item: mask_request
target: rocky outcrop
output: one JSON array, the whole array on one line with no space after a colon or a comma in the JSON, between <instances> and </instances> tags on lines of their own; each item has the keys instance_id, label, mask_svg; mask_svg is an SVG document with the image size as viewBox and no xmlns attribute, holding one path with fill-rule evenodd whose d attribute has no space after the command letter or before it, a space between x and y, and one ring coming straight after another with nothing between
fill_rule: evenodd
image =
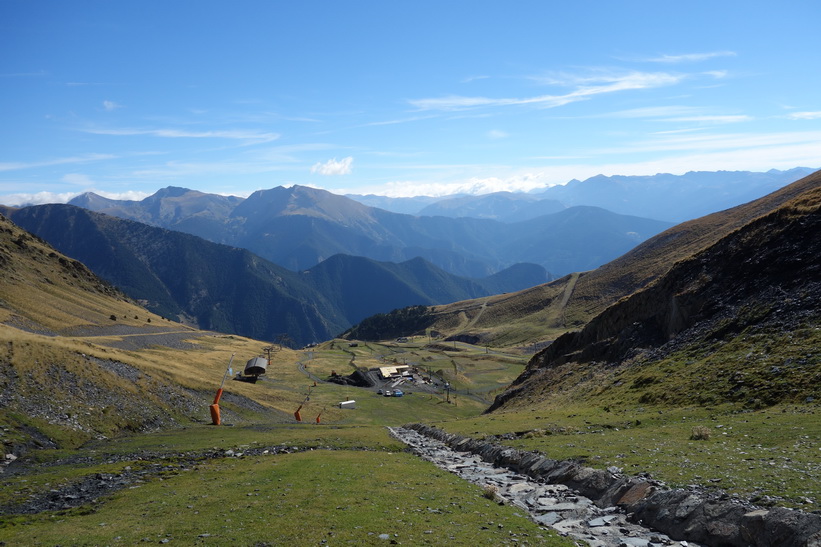
<instances>
[{"instance_id":1,"label":"rocky outcrop","mask_svg":"<svg viewBox=\"0 0 821 547\"><path fill-rule=\"evenodd\" d=\"M659 531L674 539L718 547L821 547L821 515L782 508L759 508L740 499L725 494L702 491L697 489L672 489L660 482L641 476L626 476L615 470L599 470L586 467L574 461L549 459L538 453L524 451L454 434L423 424L410 424L405 427L442 442L453 450L474 453L493 466L508 468L540 482L565 485L590 499L599 507L616 506L627 513L628 519Z\"/></svg>"}]
</instances>

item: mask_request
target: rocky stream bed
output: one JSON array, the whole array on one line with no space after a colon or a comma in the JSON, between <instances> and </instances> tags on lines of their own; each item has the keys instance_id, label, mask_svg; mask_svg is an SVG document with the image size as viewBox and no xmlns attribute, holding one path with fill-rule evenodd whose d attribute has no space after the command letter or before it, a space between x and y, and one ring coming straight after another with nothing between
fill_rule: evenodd
<instances>
[{"instance_id":1,"label":"rocky stream bed","mask_svg":"<svg viewBox=\"0 0 821 547\"><path fill-rule=\"evenodd\" d=\"M389 428L394 437L408 445L413 452L439 466L485 488L501 502L516 505L535 521L594 547L647 547L703 545L713 547L821 547L821 515L783 508L759 508L743 500L724 494L709 493L696 488L674 489L645 477L628 477L615 470L595 470L571 461L555 461L533 452L526 452L445 432L426 425L413 424L398 428Z\"/></svg>"}]
</instances>

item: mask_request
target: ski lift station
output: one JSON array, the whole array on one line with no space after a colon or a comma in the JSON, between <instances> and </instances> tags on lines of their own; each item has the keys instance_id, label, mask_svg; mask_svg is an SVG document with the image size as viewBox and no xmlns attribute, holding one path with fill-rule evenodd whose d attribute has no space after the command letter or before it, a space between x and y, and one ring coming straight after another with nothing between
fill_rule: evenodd
<instances>
[{"instance_id":1,"label":"ski lift station","mask_svg":"<svg viewBox=\"0 0 821 547\"><path fill-rule=\"evenodd\" d=\"M410 365L398 365L396 366L391 366L381 367L378 369L382 377L387 380L410 376Z\"/></svg>"},{"instance_id":2,"label":"ski lift station","mask_svg":"<svg viewBox=\"0 0 821 547\"><path fill-rule=\"evenodd\" d=\"M244 375L257 377L257 376L265 374L268 364L268 360L262 357L256 357L247 361L244 371Z\"/></svg>"}]
</instances>

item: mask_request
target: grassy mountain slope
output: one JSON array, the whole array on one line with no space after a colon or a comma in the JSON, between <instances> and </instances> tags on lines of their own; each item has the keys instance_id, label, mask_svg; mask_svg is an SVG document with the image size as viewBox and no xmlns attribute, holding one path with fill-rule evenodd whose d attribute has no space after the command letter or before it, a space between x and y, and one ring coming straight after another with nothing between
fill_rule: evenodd
<instances>
[{"instance_id":1,"label":"grassy mountain slope","mask_svg":"<svg viewBox=\"0 0 821 547\"><path fill-rule=\"evenodd\" d=\"M69 329L93 327L110 324L112 314L119 318L125 316L128 323L133 315L143 315L145 320L145 311L131 301L121 292L95 275L84 265L59 253L41 239L23 230L0 214L0 268L3 280L0 284L0 298L2 322L27 331L48 334L61 333Z\"/></svg>"},{"instance_id":2,"label":"grassy mountain slope","mask_svg":"<svg viewBox=\"0 0 821 547\"><path fill-rule=\"evenodd\" d=\"M478 539L500 545L512 534L534 537L547 546L570 544L516 514L513 508L490 503L479 489L409 454L385 430L384 423L399 424L409 415L438 418L476 414L479 405L467 400L457 408L429 395L395 399L361 395L357 412L334 408L334 402L348 399L352 388L321 383L306 401L309 380L298 366L304 355L285 349L275 351L268 377L255 384L228 381L220 404L224 421L233 427L211 427L208 409L233 353L235 369L261 349L262 342L198 331L163 319L134 304L83 266L0 216L0 483L0 544L100 544L178 541L184 543L211 541L219 544L322 543L332 529L335 539L358 544L378 542L372 531L398 504L409 511L395 537L412 544L427 542L431 530L458 545ZM342 371L352 356L331 346L323 351L336 360L330 366ZM384 349L376 347L358 357L375 365ZM297 425L292 414L301 402L307 423ZM505 525L491 530L481 527L490 518ZM320 414L333 427L319 427L312 419ZM282 524L272 528L269 516L273 509ZM458 515L449 510L450 500L460 500ZM340 516L339 506L358 507ZM310 365L319 371L319 358Z\"/></svg>"},{"instance_id":3,"label":"grassy mountain slope","mask_svg":"<svg viewBox=\"0 0 821 547\"><path fill-rule=\"evenodd\" d=\"M546 280L546 271L537 265L524 265L501 272L485 280L473 280L452 275L421 259L398 264L342 255L337 255L307 271L296 273L271 263L245 250L212 243L194 236L100 214L67 205L48 205L9 211L17 222L48 240L62 251L78 259L155 312L168 317L175 317L204 329L235 333L259 339L273 340L286 333L297 346L328 339L367 316L404 306L448 302L534 285Z\"/></svg>"},{"instance_id":4,"label":"grassy mountain slope","mask_svg":"<svg viewBox=\"0 0 821 547\"><path fill-rule=\"evenodd\" d=\"M15 222L46 239L63 252L75 257L157 313L186 320L202 329L236 333L255 338L271 340L284 333L301 344L328 337L348 324L334 306L292 272L261 259L248 251L208 242L197 237L95 213L67 205L48 205L20 209L11 213Z\"/></svg>"},{"instance_id":5,"label":"grassy mountain slope","mask_svg":"<svg viewBox=\"0 0 821 547\"><path fill-rule=\"evenodd\" d=\"M645 241L623 255L594 270L566 276L551 283L526 289L515 294L504 295L486 300L459 302L446 306L436 307L434 328L448 333L463 332L495 344L532 344L553 339L569 329L578 328L618 300L639 290L664 274L673 264L705 249L723 237L754 219L776 209L800 194L821 185L821 172L817 172L762 198L740 206L677 225Z\"/></svg>"},{"instance_id":6,"label":"grassy mountain slope","mask_svg":"<svg viewBox=\"0 0 821 547\"><path fill-rule=\"evenodd\" d=\"M578 331L566 333L532 359L527 368L508 391L498 397L491 410L549 399L596 399L615 404L720 404L728 401L753 408L788 402L803 402L821 396L821 335L817 327L821 320L821 189L817 177L798 185L805 190L773 210L734 229L699 252L679 260L651 284L603 311Z\"/></svg>"},{"instance_id":7,"label":"grassy mountain slope","mask_svg":"<svg viewBox=\"0 0 821 547\"><path fill-rule=\"evenodd\" d=\"M2 440L6 452L19 454L29 446L70 446L96 436L113 434L123 429L144 429L172 423L184 414L182 410L190 401L189 394L164 382L159 374L145 374L139 382L132 381L141 374L132 366L116 361L118 352L96 345L102 336L141 332L187 337L191 331L181 325L168 323L135 304L80 263L61 254L41 240L27 233L4 217L0 216L0 341L0 419L6 428Z\"/></svg>"}]
</instances>

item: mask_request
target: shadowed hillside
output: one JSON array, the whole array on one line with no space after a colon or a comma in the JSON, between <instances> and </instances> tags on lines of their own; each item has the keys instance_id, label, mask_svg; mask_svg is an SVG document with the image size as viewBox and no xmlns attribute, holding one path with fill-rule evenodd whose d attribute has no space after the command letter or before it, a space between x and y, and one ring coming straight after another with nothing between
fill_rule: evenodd
<instances>
[{"instance_id":1,"label":"shadowed hillside","mask_svg":"<svg viewBox=\"0 0 821 547\"><path fill-rule=\"evenodd\" d=\"M9 215L22 226L44 238L61 251L81 261L99 275L154 312L204 329L237 334L263 340L276 340L285 334L297 346L328 339L353 324L371 315L410 305L428 305L477 297L542 283L549 277L543 267L532 264L520 264L483 279L474 280L453 275L420 258L398 264L378 262L368 258L337 254L309 270L294 272L263 259L244 249L216 244L195 236L93 212L75 206L54 204L9 210Z\"/></svg>"}]
</instances>

